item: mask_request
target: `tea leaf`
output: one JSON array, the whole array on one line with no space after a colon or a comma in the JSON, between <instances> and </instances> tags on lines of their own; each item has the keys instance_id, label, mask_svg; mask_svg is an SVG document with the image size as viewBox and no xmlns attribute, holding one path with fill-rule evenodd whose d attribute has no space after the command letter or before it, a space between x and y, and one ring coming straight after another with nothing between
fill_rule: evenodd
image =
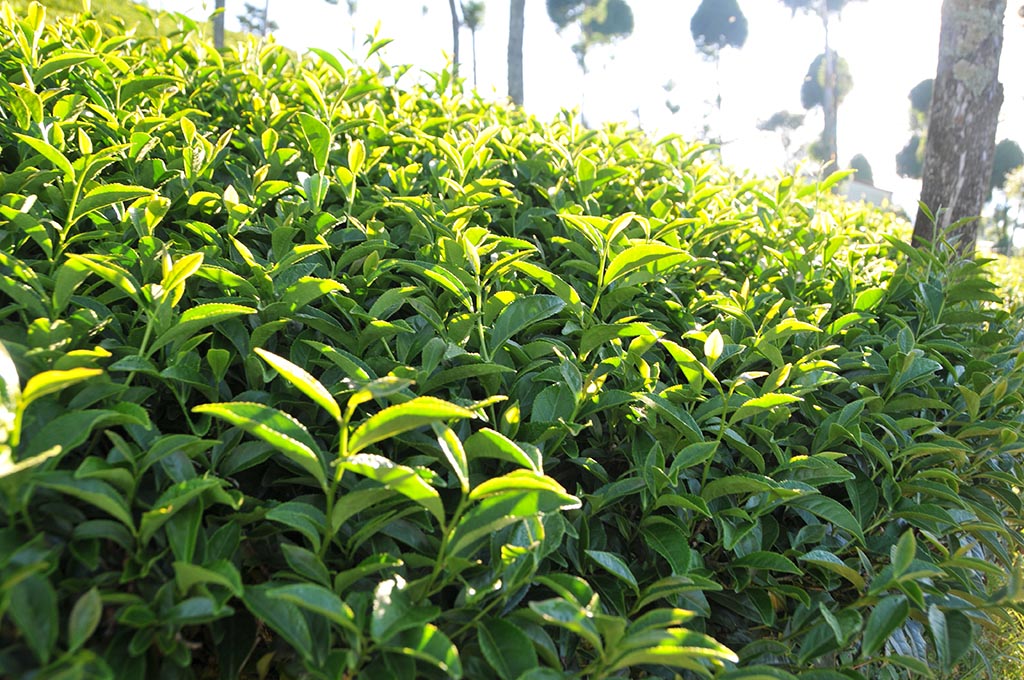
<instances>
[{"instance_id":1,"label":"tea leaf","mask_svg":"<svg viewBox=\"0 0 1024 680\"><path fill-rule=\"evenodd\" d=\"M235 402L206 404L194 407L193 411L197 413L209 413L243 429L269 443L311 475L322 486L326 486L326 473L321 461L322 457L317 446L304 426L292 417L278 410L257 403Z\"/></svg>"},{"instance_id":2,"label":"tea leaf","mask_svg":"<svg viewBox=\"0 0 1024 680\"><path fill-rule=\"evenodd\" d=\"M36 475L34 482L39 485L79 499L103 511L121 522L134 533L134 524L128 503L125 499L115 488L103 481L95 479L76 479L71 473L63 471L52 471Z\"/></svg>"},{"instance_id":3,"label":"tea leaf","mask_svg":"<svg viewBox=\"0 0 1024 680\"><path fill-rule=\"evenodd\" d=\"M443 525L445 518L444 508L439 494L413 469L393 462L381 456L372 454L358 454L339 462L339 469L350 470L380 483L389 489L398 492L425 508Z\"/></svg>"},{"instance_id":4,"label":"tea leaf","mask_svg":"<svg viewBox=\"0 0 1024 680\"><path fill-rule=\"evenodd\" d=\"M402 404L390 406L372 416L354 430L348 439L348 454L352 455L373 444L414 429L437 422L466 418L476 418L476 413L467 409L433 397L418 397Z\"/></svg>"},{"instance_id":5,"label":"tea leaf","mask_svg":"<svg viewBox=\"0 0 1024 680\"><path fill-rule=\"evenodd\" d=\"M229 303L206 303L190 308L183 313L175 325L157 337L149 351L154 352L172 342L184 342L196 334L199 330L233 317L256 313L255 309L246 306Z\"/></svg>"},{"instance_id":6,"label":"tea leaf","mask_svg":"<svg viewBox=\"0 0 1024 680\"><path fill-rule=\"evenodd\" d=\"M504 435L494 430L485 427L472 434L465 442L465 449L470 459L485 457L508 461L533 471L538 474L543 474L542 463L539 456L533 457L524 449Z\"/></svg>"},{"instance_id":7,"label":"tea leaf","mask_svg":"<svg viewBox=\"0 0 1024 680\"><path fill-rule=\"evenodd\" d=\"M664 665L692 670L707 675L707 667L724 668L726 661L736 663L739 659L735 653L706 634L679 628L670 628L653 634L647 633L636 636L635 643L629 635L621 644L628 650L614 659L611 667L613 671L643 664Z\"/></svg>"},{"instance_id":8,"label":"tea leaf","mask_svg":"<svg viewBox=\"0 0 1024 680\"><path fill-rule=\"evenodd\" d=\"M383 644L383 649L391 650L426 662L434 666L448 677L456 679L462 678L463 670L458 651L451 641L435 626L431 624L426 624L422 626L403 631Z\"/></svg>"},{"instance_id":9,"label":"tea leaf","mask_svg":"<svg viewBox=\"0 0 1024 680\"><path fill-rule=\"evenodd\" d=\"M26 384L21 396L20 408L25 409L33 402L43 397L60 391L70 386L97 376L102 375L103 371L99 369L75 368L77 369L45 371L32 376Z\"/></svg>"},{"instance_id":10,"label":"tea leaf","mask_svg":"<svg viewBox=\"0 0 1024 680\"><path fill-rule=\"evenodd\" d=\"M795 498L789 501L789 505L808 511L824 519L849 532L863 544L865 539L860 524L849 510L833 499L820 495L812 495Z\"/></svg>"},{"instance_id":11,"label":"tea leaf","mask_svg":"<svg viewBox=\"0 0 1024 680\"><path fill-rule=\"evenodd\" d=\"M482 652L487 661L502 680L517 680L526 672L537 667L538 659L530 638L518 627L505 619L493 618L486 618L477 623L477 629Z\"/></svg>"},{"instance_id":12,"label":"tea leaf","mask_svg":"<svg viewBox=\"0 0 1024 680\"><path fill-rule=\"evenodd\" d=\"M615 554L610 552L593 550L587 550L584 552L600 566L611 574L631 587L635 594L639 595L639 585L635 577L629 568L621 558Z\"/></svg>"},{"instance_id":13,"label":"tea leaf","mask_svg":"<svg viewBox=\"0 0 1024 680\"><path fill-rule=\"evenodd\" d=\"M75 207L73 217L70 221L75 221L91 213L117 203L133 200L140 197L153 195L152 190L142 187L111 183L91 189Z\"/></svg>"},{"instance_id":14,"label":"tea leaf","mask_svg":"<svg viewBox=\"0 0 1024 680\"><path fill-rule=\"evenodd\" d=\"M332 142L332 136L328 127L322 122L308 113L300 112L298 116L300 121L302 132L306 139L313 158L314 167L319 174L325 172L328 160L328 156Z\"/></svg>"},{"instance_id":15,"label":"tea leaf","mask_svg":"<svg viewBox=\"0 0 1024 680\"><path fill-rule=\"evenodd\" d=\"M546 491L561 497L567 503L579 506L579 500L572 496L559 484L551 478L529 470L516 470L505 475L490 479L475 486L468 497L473 500L479 500L492 495L501 494L513 491Z\"/></svg>"},{"instance_id":16,"label":"tea leaf","mask_svg":"<svg viewBox=\"0 0 1024 680\"><path fill-rule=\"evenodd\" d=\"M584 639L600 653L603 649L603 644L597 629L594 623L592 614L581 607L562 598L556 598L547 600L530 602L529 607L534 612L545 622L565 629L578 635Z\"/></svg>"},{"instance_id":17,"label":"tea leaf","mask_svg":"<svg viewBox=\"0 0 1024 680\"><path fill-rule=\"evenodd\" d=\"M742 567L754 569L761 569L779 572L799 575L803 574L803 570L798 567L790 560L784 556L768 551L755 551L732 561L731 566L736 567Z\"/></svg>"},{"instance_id":18,"label":"tea leaf","mask_svg":"<svg viewBox=\"0 0 1024 680\"><path fill-rule=\"evenodd\" d=\"M659 275L663 275L667 272L690 258L685 252L677 248L657 243L647 243L627 248L615 256L608 265L604 275L604 287L609 286L616 281L641 268L650 268Z\"/></svg>"},{"instance_id":19,"label":"tea leaf","mask_svg":"<svg viewBox=\"0 0 1024 680\"><path fill-rule=\"evenodd\" d=\"M509 340L517 334L535 324L558 313L564 308L566 303L560 297L547 295L533 295L515 300L503 309L496 319L492 328L489 343L489 348L492 353L497 351Z\"/></svg>"},{"instance_id":20,"label":"tea leaf","mask_svg":"<svg viewBox=\"0 0 1024 680\"><path fill-rule=\"evenodd\" d=\"M801 397L793 395L777 393L768 393L745 401L741 407L730 417L730 422L735 422L751 416L774 408L778 406L803 401Z\"/></svg>"},{"instance_id":21,"label":"tea leaf","mask_svg":"<svg viewBox=\"0 0 1024 680\"><path fill-rule=\"evenodd\" d=\"M835 573L846 579L859 589L863 590L866 586L864 579L856 570L850 567L837 556L823 549L815 549L798 558L800 561L804 561L819 566Z\"/></svg>"},{"instance_id":22,"label":"tea leaf","mask_svg":"<svg viewBox=\"0 0 1024 680\"><path fill-rule=\"evenodd\" d=\"M76 180L76 173L69 159L58 149L44 140L31 137L18 133L14 133L16 137L25 143L51 163L64 174L64 181L71 183Z\"/></svg>"},{"instance_id":23,"label":"tea leaf","mask_svg":"<svg viewBox=\"0 0 1024 680\"><path fill-rule=\"evenodd\" d=\"M434 430L437 435L437 440L443 454L459 480L461 491L465 494L469 494L469 473L467 456L462 442L451 428L446 426L438 426L435 422Z\"/></svg>"},{"instance_id":24,"label":"tea leaf","mask_svg":"<svg viewBox=\"0 0 1024 680\"><path fill-rule=\"evenodd\" d=\"M297 388L331 415L337 422L341 423L341 412L339 406L329 391L311 375L303 369L284 358L260 348L254 348L254 352L270 365L290 383Z\"/></svg>"},{"instance_id":25,"label":"tea leaf","mask_svg":"<svg viewBox=\"0 0 1024 680\"><path fill-rule=\"evenodd\" d=\"M865 629L861 652L862 658L867 658L879 651L895 630L903 625L909 613L909 605L904 595L892 595L881 600L873 609L867 621Z\"/></svg>"},{"instance_id":26,"label":"tea leaf","mask_svg":"<svg viewBox=\"0 0 1024 680\"><path fill-rule=\"evenodd\" d=\"M324 616L333 622L355 634L359 635L360 631L355 622L355 616L351 608L330 590L314 584L296 583L266 589L265 593L268 598L289 602L301 608Z\"/></svg>"},{"instance_id":27,"label":"tea leaf","mask_svg":"<svg viewBox=\"0 0 1024 680\"><path fill-rule=\"evenodd\" d=\"M69 650L78 650L92 636L99 624L102 614L102 602L98 588L94 586L78 598L72 608L68 622L68 642Z\"/></svg>"},{"instance_id":28,"label":"tea leaf","mask_svg":"<svg viewBox=\"0 0 1024 680\"><path fill-rule=\"evenodd\" d=\"M249 611L260 620L264 622L307 660L313 662L313 641L307 622L300 609L294 604L284 599L270 597L270 593L274 588L274 583L255 586L247 586L242 599Z\"/></svg>"},{"instance_id":29,"label":"tea leaf","mask_svg":"<svg viewBox=\"0 0 1024 680\"><path fill-rule=\"evenodd\" d=\"M48 662L57 642L58 630L58 621L57 596L49 581L45 577L38 574L30 574L8 592L10 606L7 611L14 624L20 631L34 655L44 664Z\"/></svg>"}]
</instances>

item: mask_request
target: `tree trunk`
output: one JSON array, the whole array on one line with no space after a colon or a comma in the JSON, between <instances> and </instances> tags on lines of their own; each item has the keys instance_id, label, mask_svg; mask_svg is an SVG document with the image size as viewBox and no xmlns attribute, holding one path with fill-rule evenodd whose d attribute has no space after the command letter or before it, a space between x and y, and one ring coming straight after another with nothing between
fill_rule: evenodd
<instances>
[{"instance_id":1,"label":"tree trunk","mask_svg":"<svg viewBox=\"0 0 1024 680\"><path fill-rule=\"evenodd\" d=\"M268 35L269 13L269 0L265 0L265 3L262 15L262 26L261 37L265 37Z\"/></svg>"},{"instance_id":2,"label":"tree trunk","mask_svg":"<svg viewBox=\"0 0 1024 680\"><path fill-rule=\"evenodd\" d=\"M477 62L476 37L476 31L474 27L471 31L472 64L473 76L473 82L474 90L478 90L477 71Z\"/></svg>"},{"instance_id":3,"label":"tree trunk","mask_svg":"<svg viewBox=\"0 0 1024 680\"><path fill-rule=\"evenodd\" d=\"M460 50L459 41L459 35L461 23L458 12L455 0L448 0L451 15L453 38L453 62L452 71L453 81L458 78L459 64L459 54Z\"/></svg>"},{"instance_id":4,"label":"tree trunk","mask_svg":"<svg viewBox=\"0 0 1024 680\"><path fill-rule=\"evenodd\" d=\"M224 43L224 18L225 0L216 0L215 7L215 13L213 23L213 37L216 50L223 50L225 46Z\"/></svg>"},{"instance_id":5,"label":"tree trunk","mask_svg":"<svg viewBox=\"0 0 1024 680\"><path fill-rule=\"evenodd\" d=\"M826 175L838 169L837 132L837 67L835 55L830 46L829 19L827 4L823 1L821 13L824 28L825 40L825 73L823 95L824 128L823 139Z\"/></svg>"},{"instance_id":6,"label":"tree trunk","mask_svg":"<svg viewBox=\"0 0 1024 680\"><path fill-rule=\"evenodd\" d=\"M937 76L934 85L925 153L921 202L934 217L934 222L923 209L918 211L912 241L917 247L935 241L938 234L945 235L963 256L970 255L975 249L977 230L975 219L980 213L988 193L994 158L996 126L1003 97L1002 85L998 81L998 71L1003 39L1003 21L1007 0L943 0ZM971 219L945 234L949 226L963 219Z\"/></svg>"},{"instance_id":7,"label":"tree trunk","mask_svg":"<svg viewBox=\"0 0 1024 680\"><path fill-rule=\"evenodd\" d=\"M525 17L525 0L510 0L510 16L509 39L507 55L508 85L508 96L516 106L522 106L524 102L523 61L523 48Z\"/></svg>"}]
</instances>

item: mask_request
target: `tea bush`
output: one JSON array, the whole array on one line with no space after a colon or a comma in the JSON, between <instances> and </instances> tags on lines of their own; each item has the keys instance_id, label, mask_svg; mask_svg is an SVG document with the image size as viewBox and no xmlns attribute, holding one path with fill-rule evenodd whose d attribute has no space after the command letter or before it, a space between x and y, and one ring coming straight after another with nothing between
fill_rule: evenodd
<instances>
[{"instance_id":1,"label":"tea bush","mask_svg":"<svg viewBox=\"0 0 1024 680\"><path fill-rule=\"evenodd\" d=\"M978 662L979 628L997 629L1024 597L1019 563L1022 353L1019 320L1002 307L980 264L906 247L903 222L830 197L837 175L817 184L743 177L721 166L710 149L672 137L654 141L628 129L584 130L568 114L550 124L459 94L448 73L428 74L416 85L403 67L356 68L319 49L300 59L271 44L245 42L221 55L187 29L173 38L125 36L88 17L47 23L38 4L23 16L4 3L0 31L0 343L0 675L31 678L503 678L713 677L725 680L954 677Z\"/></svg>"}]
</instances>

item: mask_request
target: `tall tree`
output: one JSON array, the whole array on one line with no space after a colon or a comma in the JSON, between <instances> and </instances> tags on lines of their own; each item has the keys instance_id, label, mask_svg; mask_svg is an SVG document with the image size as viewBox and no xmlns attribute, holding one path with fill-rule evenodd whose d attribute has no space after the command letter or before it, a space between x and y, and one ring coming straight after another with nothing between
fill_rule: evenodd
<instances>
[{"instance_id":1,"label":"tall tree","mask_svg":"<svg viewBox=\"0 0 1024 680\"><path fill-rule=\"evenodd\" d=\"M824 33L824 56L822 80L823 97L821 102L825 121L821 144L821 156L834 168L838 153L837 133L838 127L838 106L837 95L838 67L835 53L830 46L830 15L841 11L851 0L782 0L783 4L790 8L794 14L798 11L817 15L822 22Z\"/></svg>"},{"instance_id":2,"label":"tall tree","mask_svg":"<svg viewBox=\"0 0 1024 680\"><path fill-rule=\"evenodd\" d=\"M224 22L225 0L216 0L215 7L215 11L213 21L213 35L215 48L218 50L224 49Z\"/></svg>"},{"instance_id":3,"label":"tall tree","mask_svg":"<svg viewBox=\"0 0 1024 680\"><path fill-rule=\"evenodd\" d=\"M910 111L910 126L913 136L895 158L897 174L907 178L920 179L923 171L924 152L934 80L930 78L921 81L910 91L908 98L911 104Z\"/></svg>"},{"instance_id":4,"label":"tall tree","mask_svg":"<svg viewBox=\"0 0 1024 680\"><path fill-rule=\"evenodd\" d=\"M460 45L459 38L461 23L456 2L455 0L448 0L451 17L452 27L453 53L453 62L452 71L453 81L458 78Z\"/></svg>"},{"instance_id":5,"label":"tall tree","mask_svg":"<svg viewBox=\"0 0 1024 680\"><path fill-rule=\"evenodd\" d=\"M698 49L705 54L714 54L726 47L742 48L748 36L748 23L739 6L737 0L703 0L691 19L690 28L692 37Z\"/></svg>"},{"instance_id":6,"label":"tall tree","mask_svg":"<svg viewBox=\"0 0 1024 680\"><path fill-rule=\"evenodd\" d=\"M698 50L703 55L714 62L716 73L716 108L721 109L721 87L719 74L721 57L721 52L725 47L742 48L748 36L748 23L739 6L737 0L702 0L690 23L691 35Z\"/></svg>"},{"instance_id":7,"label":"tall tree","mask_svg":"<svg viewBox=\"0 0 1024 680\"><path fill-rule=\"evenodd\" d=\"M767 119L759 122L756 127L762 131L779 133L787 165L791 162L790 149L792 142L792 133L803 125L805 118L804 114L792 113L785 110L780 110Z\"/></svg>"},{"instance_id":8,"label":"tall tree","mask_svg":"<svg viewBox=\"0 0 1024 680\"><path fill-rule=\"evenodd\" d=\"M1009 174L1024 164L1024 151L1018 143L1009 139L1004 139L995 145L989 195L991 199L991 192L996 189L1004 189Z\"/></svg>"},{"instance_id":9,"label":"tall tree","mask_svg":"<svg viewBox=\"0 0 1024 680\"><path fill-rule=\"evenodd\" d=\"M523 46L525 22L525 0L510 0L509 42L507 52L508 94L510 99L516 106L522 106L524 102L523 61Z\"/></svg>"},{"instance_id":10,"label":"tall tree","mask_svg":"<svg viewBox=\"0 0 1024 680\"><path fill-rule=\"evenodd\" d=\"M482 24L485 10L485 6L483 0L471 0L468 2L462 2L462 15L465 26L470 30L471 36L472 65L473 71L473 81L474 89L478 87L477 74L477 64L476 33Z\"/></svg>"},{"instance_id":11,"label":"tall tree","mask_svg":"<svg viewBox=\"0 0 1024 680\"><path fill-rule=\"evenodd\" d=\"M805 109L809 109L820 106L825 113L826 122L825 129L820 139L811 145L809 152L812 158L824 162L828 168L834 169L837 145L836 128L838 107L852 88L853 82L848 63L836 54L833 49L826 54L819 55L811 62L801 88L801 102Z\"/></svg>"},{"instance_id":12,"label":"tall tree","mask_svg":"<svg viewBox=\"0 0 1024 680\"><path fill-rule=\"evenodd\" d=\"M628 36L633 32L634 20L632 9L625 0L545 0L549 17L560 32L569 26L577 26L579 30L579 37L573 49L581 69L585 74L588 70L586 60L589 49L595 45L609 43Z\"/></svg>"},{"instance_id":13,"label":"tall tree","mask_svg":"<svg viewBox=\"0 0 1024 680\"><path fill-rule=\"evenodd\" d=\"M977 237L977 223L972 219L979 215L986 198L994 161L995 136L1003 95L998 73L1003 40L1003 20L1008 0L944 0L942 7L938 65L933 92L925 152L921 204L926 207L918 211L913 234L913 243L918 246L935 240L936 235L959 223L949 236L961 254L968 255L974 251Z\"/></svg>"},{"instance_id":14,"label":"tall tree","mask_svg":"<svg viewBox=\"0 0 1024 680\"><path fill-rule=\"evenodd\" d=\"M357 0L345 0L346 10L348 15L351 28L351 49L354 53L356 40L356 28L353 20L357 7ZM339 4L339 0L325 0L328 4L337 5Z\"/></svg>"},{"instance_id":15,"label":"tall tree","mask_svg":"<svg viewBox=\"0 0 1024 680\"><path fill-rule=\"evenodd\" d=\"M264 5L262 9L253 3L245 2L245 13L237 16L243 30L258 36L265 37L271 32L280 27L276 22L268 18L269 6L269 0L265 0Z\"/></svg>"},{"instance_id":16,"label":"tall tree","mask_svg":"<svg viewBox=\"0 0 1024 680\"><path fill-rule=\"evenodd\" d=\"M857 154L851 158L850 164L850 168L856 171L855 179L859 182L872 186L874 185L873 176L873 172L870 164L865 156L861 154Z\"/></svg>"}]
</instances>

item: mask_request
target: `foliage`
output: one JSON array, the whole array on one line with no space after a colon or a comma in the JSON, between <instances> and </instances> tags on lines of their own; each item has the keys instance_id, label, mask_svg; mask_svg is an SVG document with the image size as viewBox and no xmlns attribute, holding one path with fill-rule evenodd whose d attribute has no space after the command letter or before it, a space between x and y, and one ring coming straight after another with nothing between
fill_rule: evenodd
<instances>
[{"instance_id":1,"label":"foliage","mask_svg":"<svg viewBox=\"0 0 1024 680\"><path fill-rule=\"evenodd\" d=\"M759 122L757 126L759 130L766 131L795 130L802 126L806 115L783 110L775 113L767 119Z\"/></svg>"},{"instance_id":2,"label":"foliage","mask_svg":"<svg viewBox=\"0 0 1024 680\"><path fill-rule=\"evenodd\" d=\"M130 40L91 18L45 23L38 5L21 16L2 4L0 71L7 105L0 114L0 433L0 668L13 677L178 678L481 678L717 677L722 680L953 677L977 658L976 632L1024 601L1024 580L1012 557L1019 547L1022 355L1018 321L1002 307L979 263L907 247L905 223L830 196L842 173L813 184L740 177L717 164L706 146L620 129L586 130L566 116L544 125L519 111L454 96L449 72L406 90L401 68L358 69L319 49L300 60L271 43L247 40L221 55L194 33Z\"/></svg>"},{"instance_id":3,"label":"foliage","mask_svg":"<svg viewBox=\"0 0 1024 680\"><path fill-rule=\"evenodd\" d=\"M850 160L850 168L856 171L855 178L859 181L870 185L874 185L873 174L870 164L865 156L861 154L857 154Z\"/></svg>"},{"instance_id":4,"label":"foliage","mask_svg":"<svg viewBox=\"0 0 1024 680\"><path fill-rule=\"evenodd\" d=\"M896 169L899 176L907 178L922 179L925 147L932 94L934 86L934 79L925 79L912 88L908 96L910 103L910 128L913 134L908 142L896 156Z\"/></svg>"},{"instance_id":5,"label":"foliage","mask_svg":"<svg viewBox=\"0 0 1024 680\"><path fill-rule=\"evenodd\" d=\"M255 35L261 36L266 36L279 28L277 22L267 17L267 5L261 6L248 2L244 2L244 13L237 17L243 30Z\"/></svg>"},{"instance_id":6,"label":"foliage","mask_svg":"<svg viewBox=\"0 0 1024 680\"><path fill-rule=\"evenodd\" d=\"M1003 139L996 144L994 154L992 175L990 185L991 189L1003 189L1006 185L1008 177L1013 171L1024 165L1024 153L1018 143L1009 139Z\"/></svg>"},{"instance_id":7,"label":"foliage","mask_svg":"<svg viewBox=\"0 0 1024 680\"><path fill-rule=\"evenodd\" d=\"M703 0L691 19L690 28L692 37L699 49L705 52L714 53L727 46L739 49L745 44L748 32L748 23L739 6L737 0Z\"/></svg>"},{"instance_id":8,"label":"foliage","mask_svg":"<svg viewBox=\"0 0 1024 680\"><path fill-rule=\"evenodd\" d=\"M794 14L798 11L814 13L820 13L822 4L821 0L782 0L783 4L792 10ZM827 12L834 13L840 12L851 0L825 0L824 6Z\"/></svg>"},{"instance_id":9,"label":"foliage","mask_svg":"<svg viewBox=\"0 0 1024 680\"><path fill-rule=\"evenodd\" d=\"M897 173L902 177L920 179L923 173L924 151L924 136L915 134L900 152L896 155L896 167Z\"/></svg>"},{"instance_id":10,"label":"foliage","mask_svg":"<svg viewBox=\"0 0 1024 680\"><path fill-rule=\"evenodd\" d=\"M826 70L825 56L823 52L813 60L809 67L801 88L801 103L805 109L822 106L824 101ZM840 105L854 85L848 62L836 54L833 49L832 54L835 62L836 76L835 95L836 105Z\"/></svg>"},{"instance_id":11,"label":"foliage","mask_svg":"<svg viewBox=\"0 0 1024 680\"><path fill-rule=\"evenodd\" d=\"M482 0L471 0L468 2L462 2L461 5L463 20L464 24L468 27L472 33L480 28L483 22L486 7Z\"/></svg>"},{"instance_id":12,"label":"foliage","mask_svg":"<svg viewBox=\"0 0 1024 680\"><path fill-rule=\"evenodd\" d=\"M211 27L204 22L196 22L182 14L155 10L144 4L123 0L90 0L91 13L96 19L116 25L121 32L144 36L161 35L176 35L185 30L192 32L199 32L208 38L212 39ZM79 16L82 12L83 0L44 0L38 4L45 6L50 17L64 17ZM18 15L23 15L27 12L32 0L8 0ZM226 34L226 41L230 47L241 38L241 34L229 30Z\"/></svg>"},{"instance_id":13,"label":"foliage","mask_svg":"<svg viewBox=\"0 0 1024 680\"><path fill-rule=\"evenodd\" d=\"M580 35L573 49L582 70L586 71L586 57L591 46L609 43L628 36L633 33L634 21L632 10L625 0L546 0L547 15L560 31L570 26L578 26Z\"/></svg>"},{"instance_id":14,"label":"foliage","mask_svg":"<svg viewBox=\"0 0 1024 680\"><path fill-rule=\"evenodd\" d=\"M922 81L912 88L908 96L911 103L911 111L923 117L924 121L927 121L927 115L930 108L932 95L934 87L934 79L929 78ZM926 122L922 129L926 130L927 126Z\"/></svg>"}]
</instances>

